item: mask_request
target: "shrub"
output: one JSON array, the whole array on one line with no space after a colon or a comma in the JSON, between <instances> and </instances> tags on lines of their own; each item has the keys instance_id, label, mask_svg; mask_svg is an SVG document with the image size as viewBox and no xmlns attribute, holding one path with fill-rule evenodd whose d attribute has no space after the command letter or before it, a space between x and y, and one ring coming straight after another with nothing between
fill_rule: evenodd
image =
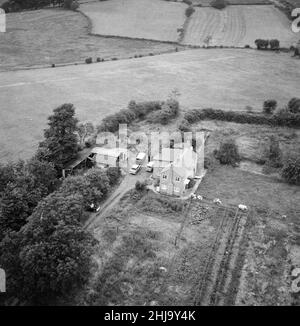
<instances>
[{"instance_id":1,"label":"shrub","mask_svg":"<svg viewBox=\"0 0 300 326\"><path fill-rule=\"evenodd\" d=\"M168 99L162 106L161 110L154 112L148 117L148 121L151 123L160 123L164 125L168 124L171 120L177 116L179 111L179 105L178 101L173 99Z\"/></svg>"},{"instance_id":2,"label":"shrub","mask_svg":"<svg viewBox=\"0 0 300 326\"><path fill-rule=\"evenodd\" d=\"M193 6L189 6L186 10L185 13L186 17L190 17L195 11L194 7Z\"/></svg>"},{"instance_id":3,"label":"shrub","mask_svg":"<svg viewBox=\"0 0 300 326\"><path fill-rule=\"evenodd\" d=\"M231 139L227 140L226 140L220 144L220 147L218 151L216 151L216 157L220 162L222 164L230 164L234 166L235 165L240 161L240 157L236 143Z\"/></svg>"},{"instance_id":4,"label":"shrub","mask_svg":"<svg viewBox=\"0 0 300 326\"><path fill-rule=\"evenodd\" d=\"M292 98L288 103L288 107L289 111L293 113L298 114L300 113L300 98Z\"/></svg>"},{"instance_id":5,"label":"shrub","mask_svg":"<svg viewBox=\"0 0 300 326\"><path fill-rule=\"evenodd\" d=\"M299 154L297 155L292 155L285 160L284 163L281 173L281 175L285 181L291 184L300 185L300 158Z\"/></svg>"},{"instance_id":6,"label":"shrub","mask_svg":"<svg viewBox=\"0 0 300 326\"><path fill-rule=\"evenodd\" d=\"M209 4L213 7L217 9L221 9L220 10L225 8L227 6L227 2L224 0L214 0Z\"/></svg>"},{"instance_id":7,"label":"shrub","mask_svg":"<svg viewBox=\"0 0 300 326\"><path fill-rule=\"evenodd\" d=\"M107 176L108 176L110 185L112 185L116 184L119 179L121 175L121 169L118 167L109 167L106 172Z\"/></svg>"},{"instance_id":8,"label":"shrub","mask_svg":"<svg viewBox=\"0 0 300 326\"><path fill-rule=\"evenodd\" d=\"M143 192L146 188L146 182L137 181L135 185L135 187L136 191Z\"/></svg>"},{"instance_id":9,"label":"shrub","mask_svg":"<svg viewBox=\"0 0 300 326\"><path fill-rule=\"evenodd\" d=\"M91 57L87 58L86 58L85 62L87 63L85 64L91 64L93 61Z\"/></svg>"},{"instance_id":10,"label":"shrub","mask_svg":"<svg viewBox=\"0 0 300 326\"><path fill-rule=\"evenodd\" d=\"M78 1L74 0L64 0L64 8L66 9L73 10L77 10L79 8L79 4Z\"/></svg>"},{"instance_id":11,"label":"shrub","mask_svg":"<svg viewBox=\"0 0 300 326\"><path fill-rule=\"evenodd\" d=\"M182 2L190 6L193 4L191 0L183 0Z\"/></svg>"},{"instance_id":12,"label":"shrub","mask_svg":"<svg viewBox=\"0 0 300 326\"><path fill-rule=\"evenodd\" d=\"M277 106L277 101L275 100L266 100L265 102L264 100L263 108L263 112L266 114L272 114L275 110Z\"/></svg>"},{"instance_id":13,"label":"shrub","mask_svg":"<svg viewBox=\"0 0 300 326\"><path fill-rule=\"evenodd\" d=\"M274 136L270 136L269 143L264 151L262 160L261 161L265 163L268 166L273 168L277 168L282 167L282 152L280 148L278 139Z\"/></svg>"},{"instance_id":14,"label":"shrub","mask_svg":"<svg viewBox=\"0 0 300 326\"><path fill-rule=\"evenodd\" d=\"M280 45L280 44L279 40L275 39L271 39L269 43L272 50L276 50L279 49Z\"/></svg>"},{"instance_id":15,"label":"shrub","mask_svg":"<svg viewBox=\"0 0 300 326\"><path fill-rule=\"evenodd\" d=\"M269 40L257 39L256 38L255 43L256 45L258 50L265 49L267 49L269 45Z\"/></svg>"}]
</instances>

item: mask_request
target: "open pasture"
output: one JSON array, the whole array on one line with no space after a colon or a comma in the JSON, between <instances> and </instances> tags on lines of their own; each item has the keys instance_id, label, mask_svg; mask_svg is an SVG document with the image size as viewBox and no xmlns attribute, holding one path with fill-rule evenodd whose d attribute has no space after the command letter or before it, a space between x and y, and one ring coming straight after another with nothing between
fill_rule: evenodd
<instances>
[{"instance_id":1,"label":"open pasture","mask_svg":"<svg viewBox=\"0 0 300 326\"><path fill-rule=\"evenodd\" d=\"M254 41L259 38L264 39L279 39L281 46L289 47L298 40L297 35L291 31L291 23L285 15L279 10L273 6L267 5L245 5L243 6L229 6L222 10L217 10L213 8L196 8L195 12L192 16L187 27L183 43L193 45L204 46L204 40L209 36L213 37L210 45L237 46L242 47L246 45L255 46Z\"/></svg>"},{"instance_id":2,"label":"open pasture","mask_svg":"<svg viewBox=\"0 0 300 326\"><path fill-rule=\"evenodd\" d=\"M230 110L245 110L246 105L252 106L253 110L261 111L263 101L270 98L276 99L279 106L283 106L293 97L297 96L299 92L298 82L300 78L300 60L294 59L288 54L251 50L215 49L200 49L137 59L106 62L97 64L12 72L2 72L0 76L0 161L21 157L26 158L31 156L42 137L42 132L46 125L46 120L54 108L64 103L73 103L76 107L79 119L93 121L96 125L105 116L126 107L130 100L152 100L165 99L175 87L181 94L179 99L183 110L208 107Z\"/></svg>"},{"instance_id":3,"label":"open pasture","mask_svg":"<svg viewBox=\"0 0 300 326\"><path fill-rule=\"evenodd\" d=\"M185 16L184 12L187 7L186 4L170 2L159 0L111 0L100 2L90 3L81 5L80 10L91 19L93 26L92 33L100 35L126 37L141 39L148 39L162 41L177 42L179 36L177 30L183 26L185 20Z\"/></svg>"},{"instance_id":4,"label":"open pasture","mask_svg":"<svg viewBox=\"0 0 300 326\"><path fill-rule=\"evenodd\" d=\"M0 71L33 66L78 62L83 62L88 57L93 57L94 61L97 57L108 59L113 57L124 58L140 54L158 53L172 50L176 46L158 42L145 41L129 39L122 39L108 38L89 35L89 21L80 13L57 8L21 12L7 15L7 33L0 33Z\"/></svg>"}]
</instances>

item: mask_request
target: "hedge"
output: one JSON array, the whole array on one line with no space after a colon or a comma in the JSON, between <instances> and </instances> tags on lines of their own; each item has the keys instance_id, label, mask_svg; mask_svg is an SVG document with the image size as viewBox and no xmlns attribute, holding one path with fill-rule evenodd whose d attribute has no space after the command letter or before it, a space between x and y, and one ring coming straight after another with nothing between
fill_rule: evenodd
<instances>
[{"instance_id":1,"label":"hedge","mask_svg":"<svg viewBox=\"0 0 300 326\"><path fill-rule=\"evenodd\" d=\"M192 123L207 119L216 120L226 121L239 123L258 124L263 124L275 126L300 127L300 114L293 114L287 110L283 109L272 115L257 114L233 111L225 111L217 109L208 108L206 109L195 109L185 113L184 118L190 123Z\"/></svg>"}]
</instances>

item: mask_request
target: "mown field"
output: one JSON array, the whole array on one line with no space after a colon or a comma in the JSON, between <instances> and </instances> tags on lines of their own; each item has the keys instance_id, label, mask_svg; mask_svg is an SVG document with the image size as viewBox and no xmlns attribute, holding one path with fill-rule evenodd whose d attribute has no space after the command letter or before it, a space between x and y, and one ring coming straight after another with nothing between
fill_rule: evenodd
<instances>
[{"instance_id":1,"label":"mown field","mask_svg":"<svg viewBox=\"0 0 300 326\"><path fill-rule=\"evenodd\" d=\"M177 29L183 26L185 19L184 10L187 8L185 4L170 2L159 0L111 0L97 3L82 4L80 10L91 19L93 26L92 33L102 35L128 37L133 38L175 42L179 39Z\"/></svg>"},{"instance_id":2,"label":"mown field","mask_svg":"<svg viewBox=\"0 0 300 326\"><path fill-rule=\"evenodd\" d=\"M209 50L202 49L131 60L113 61L90 65L83 65L25 71L5 72L1 73L0 84L0 160L8 160L20 157L27 158L31 156L37 144L42 139L42 131L46 124L46 120L54 108L66 102L71 102L76 106L79 119L92 121L96 124L100 122L104 116L117 111L121 108L126 107L130 100L154 100L165 99L176 87L181 94L180 99L183 110L189 110L195 108L210 107L228 110L244 110L246 106L252 106L254 111L261 111L263 101L269 98L277 99L279 106L283 106L293 97L299 93L298 84L300 77L300 60L291 58L289 54L278 54L271 52L261 52L254 50L213 49Z\"/></svg>"},{"instance_id":3,"label":"mown field","mask_svg":"<svg viewBox=\"0 0 300 326\"><path fill-rule=\"evenodd\" d=\"M255 46L254 41L259 38L266 39L279 39L282 46L289 47L298 40L297 35L291 31L291 23L285 15L275 7L268 5L249 5L244 6L230 6L222 10L218 10L211 8L196 8L195 12L192 16L187 27L183 43L202 46L205 40L208 36L212 37L211 45L236 46L244 46L246 45Z\"/></svg>"},{"instance_id":4,"label":"mown field","mask_svg":"<svg viewBox=\"0 0 300 326\"><path fill-rule=\"evenodd\" d=\"M0 33L0 71L39 65L48 65L61 63L82 62L88 57L93 57L94 61L98 57L108 59L113 57L124 58L139 54L158 53L173 50L174 46L157 42L107 38L98 37L89 35L89 22L82 14L70 11L59 9L47 9L43 10L28 11L21 13L13 13L7 15L7 33Z\"/></svg>"}]
</instances>

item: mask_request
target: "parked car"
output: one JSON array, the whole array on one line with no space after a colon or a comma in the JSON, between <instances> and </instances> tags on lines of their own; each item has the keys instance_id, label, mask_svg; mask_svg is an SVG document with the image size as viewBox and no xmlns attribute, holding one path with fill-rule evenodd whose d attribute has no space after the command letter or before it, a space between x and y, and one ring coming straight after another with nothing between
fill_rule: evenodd
<instances>
[{"instance_id":1,"label":"parked car","mask_svg":"<svg viewBox=\"0 0 300 326\"><path fill-rule=\"evenodd\" d=\"M154 162L152 161L148 163L146 167L146 171L149 172L153 172Z\"/></svg>"},{"instance_id":2,"label":"parked car","mask_svg":"<svg viewBox=\"0 0 300 326\"><path fill-rule=\"evenodd\" d=\"M88 211L93 212L98 212L100 209L100 205L96 205L93 203L89 205L88 210Z\"/></svg>"},{"instance_id":3,"label":"parked car","mask_svg":"<svg viewBox=\"0 0 300 326\"><path fill-rule=\"evenodd\" d=\"M144 162L146 157L146 153L140 152L136 157L136 164L140 165Z\"/></svg>"},{"instance_id":4,"label":"parked car","mask_svg":"<svg viewBox=\"0 0 300 326\"><path fill-rule=\"evenodd\" d=\"M135 164L134 164L129 171L130 174L136 175L139 171L141 169L141 165Z\"/></svg>"}]
</instances>

